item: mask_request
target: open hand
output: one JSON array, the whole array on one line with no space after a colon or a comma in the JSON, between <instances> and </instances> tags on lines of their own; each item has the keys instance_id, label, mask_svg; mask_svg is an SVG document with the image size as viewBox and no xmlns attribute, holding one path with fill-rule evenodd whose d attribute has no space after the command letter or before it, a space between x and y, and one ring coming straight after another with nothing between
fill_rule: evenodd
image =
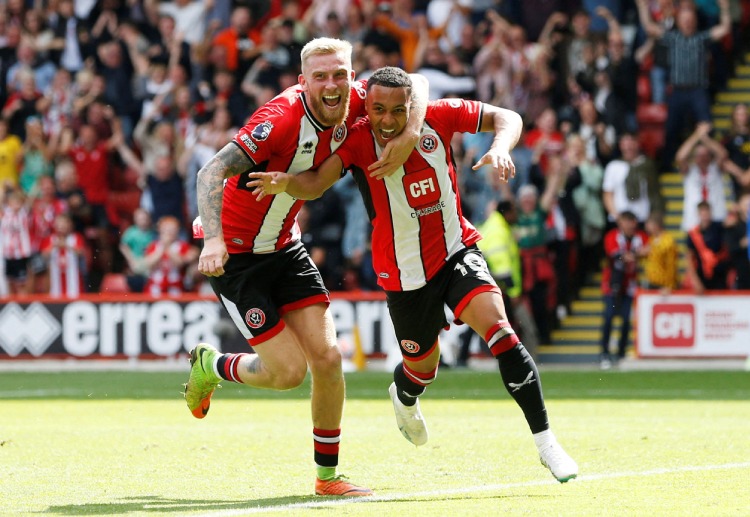
<instances>
[{"instance_id":1,"label":"open hand","mask_svg":"<svg viewBox=\"0 0 750 517\"><path fill-rule=\"evenodd\" d=\"M245 185L249 188L253 188L253 193L258 201L262 200L265 196L273 195L285 192L289 179L289 175L282 172L252 172L247 175L251 178Z\"/></svg>"},{"instance_id":2,"label":"open hand","mask_svg":"<svg viewBox=\"0 0 750 517\"><path fill-rule=\"evenodd\" d=\"M485 165L490 165L493 169L493 173L502 181L507 182L515 176L516 169L509 152L490 149L490 150L481 157L472 168L473 170L477 170Z\"/></svg>"}]
</instances>

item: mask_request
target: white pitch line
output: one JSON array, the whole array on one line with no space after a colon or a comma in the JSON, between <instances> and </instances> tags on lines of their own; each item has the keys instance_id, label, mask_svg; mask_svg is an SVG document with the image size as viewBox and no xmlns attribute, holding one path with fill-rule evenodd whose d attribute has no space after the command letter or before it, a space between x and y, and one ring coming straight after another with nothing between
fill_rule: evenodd
<instances>
[{"instance_id":1,"label":"white pitch line","mask_svg":"<svg viewBox=\"0 0 750 517\"><path fill-rule=\"evenodd\" d=\"M558 485L557 481L549 479L524 482L486 485L429 491L406 493L400 493L369 497L359 497L314 501L257 507L249 506L243 509L223 510L208 513L200 512L205 517L224 517L271 512L282 512L291 510L336 507L353 504L361 504L407 500L428 497L467 494L481 492L505 490L509 489L549 485ZM585 482L631 477L658 476L686 472L697 472L717 470L750 469L750 462L714 465L690 466L656 469L644 471L630 471L583 475L570 482L574 484ZM158 509L158 504L153 506ZM143 508L149 509L150 505Z\"/></svg>"}]
</instances>

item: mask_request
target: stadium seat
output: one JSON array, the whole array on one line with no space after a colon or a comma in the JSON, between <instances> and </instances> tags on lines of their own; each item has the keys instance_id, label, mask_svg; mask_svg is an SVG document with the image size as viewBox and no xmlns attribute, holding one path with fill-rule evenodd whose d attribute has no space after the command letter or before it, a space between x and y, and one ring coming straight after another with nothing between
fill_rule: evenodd
<instances>
[{"instance_id":1,"label":"stadium seat","mask_svg":"<svg viewBox=\"0 0 750 517\"><path fill-rule=\"evenodd\" d=\"M117 294L118 293L129 293L130 291L127 281L126 275L119 273L108 273L104 275L101 283L100 290L103 293Z\"/></svg>"},{"instance_id":2,"label":"stadium seat","mask_svg":"<svg viewBox=\"0 0 750 517\"><path fill-rule=\"evenodd\" d=\"M637 81L637 93L639 106L647 104L651 102L652 95L650 78L647 74L639 73Z\"/></svg>"},{"instance_id":3,"label":"stadium seat","mask_svg":"<svg viewBox=\"0 0 750 517\"><path fill-rule=\"evenodd\" d=\"M667 109L664 104L647 103L645 104L639 104L636 111L636 115L639 126L648 125L662 125L666 122L667 116Z\"/></svg>"}]
</instances>

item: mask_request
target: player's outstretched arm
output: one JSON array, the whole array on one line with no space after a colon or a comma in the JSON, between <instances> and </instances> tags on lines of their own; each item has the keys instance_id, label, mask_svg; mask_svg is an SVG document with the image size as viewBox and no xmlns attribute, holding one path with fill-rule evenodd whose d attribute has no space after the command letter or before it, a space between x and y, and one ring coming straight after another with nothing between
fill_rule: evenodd
<instances>
[{"instance_id":1,"label":"player's outstretched arm","mask_svg":"<svg viewBox=\"0 0 750 517\"><path fill-rule=\"evenodd\" d=\"M387 144L380 159L372 164L368 168L371 177L379 179L392 175L395 171L405 163L418 142L423 124L425 119L429 94L429 84L426 78L419 74L409 74L412 81L411 105L408 122L402 133Z\"/></svg>"},{"instance_id":2,"label":"player's outstretched arm","mask_svg":"<svg viewBox=\"0 0 750 517\"><path fill-rule=\"evenodd\" d=\"M197 177L197 204L204 232L204 246L199 259L199 271L203 274L209 276L221 276L224 272L224 265L228 259L228 253L224 242L221 221L221 213L223 202L224 180L246 171L250 165L249 159L242 150L233 143L229 143L223 148L199 170Z\"/></svg>"},{"instance_id":3,"label":"player's outstretched arm","mask_svg":"<svg viewBox=\"0 0 750 517\"><path fill-rule=\"evenodd\" d=\"M245 185L249 188L253 188L253 192L259 201L270 195L274 195L284 192L297 199L309 200L318 198L340 178L343 164L341 158L335 154L325 160L317 170L310 170L295 174L289 174L281 172L252 172L248 175L250 179Z\"/></svg>"},{"instance_id":4,"label":"player's outstretched arm","mask_svg":"<svg viewBox=\"0 0 750 517\"><path fill-rule=\"evenodd\" d=\"M495 135L489 150L479 160L472 168L476 170L485 165L490 165L501 180L506 181L515 176L515 166L510 155L511 151L517 143L520 137L523 123L521 117L516 112L484 103L483 108L483 114L481 124L481 131L485 132L494 131Z\"/></svg>"}]
</instances>

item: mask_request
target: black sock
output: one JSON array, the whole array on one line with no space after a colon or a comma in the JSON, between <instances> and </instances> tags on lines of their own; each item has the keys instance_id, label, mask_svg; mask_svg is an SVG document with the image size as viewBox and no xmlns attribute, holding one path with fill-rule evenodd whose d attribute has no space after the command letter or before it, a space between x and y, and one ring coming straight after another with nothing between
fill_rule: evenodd
<instances>
[{"instance_id":1,"label":"black sock","mask_svg":"<svg viewBox=\"0 0 750 517\"><path fill-rule=\"evenodd\" d=\"M406 406L413 406L416 402L417 398L423 394L426 388L426 387L418 384L409 379L404 372L403 367L403 362L401 362L394 368L394 380L397 390L397 394L400 401Z\"/></svg>"},{"instance_id":2,"label":"black sock","mask_svg":"<svg viewBox=\"0 0 750 517\"><path fill-rule=\"evenodd\" d=\"M540 378L534 361L523 345L519 343L509 350L498 355L497 358L502 379L507 390L522 410L532 433L537 433L549 429L548 419L543 397Z\"/></svg>"}]
</instances>

